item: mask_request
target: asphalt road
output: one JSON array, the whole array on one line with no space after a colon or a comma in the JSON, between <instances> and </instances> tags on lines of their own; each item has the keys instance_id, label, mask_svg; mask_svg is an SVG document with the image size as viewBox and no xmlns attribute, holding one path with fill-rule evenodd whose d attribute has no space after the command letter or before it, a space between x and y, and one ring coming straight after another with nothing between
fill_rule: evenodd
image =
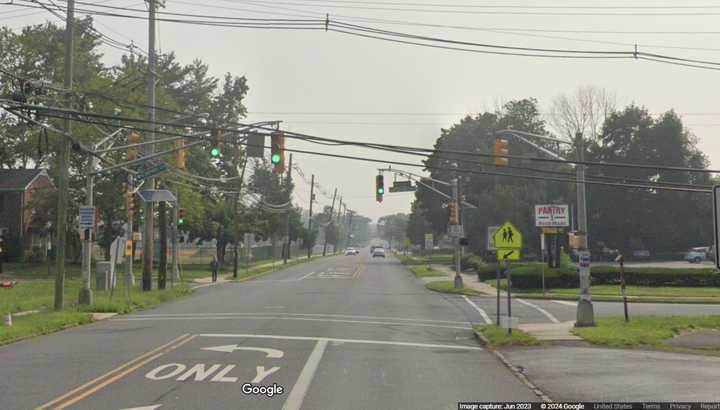
<instances>
[{"instance_id":1,"label":"asphalt road","mask_svg":"<svg viewBox=\"0 0 720 410\"><path fill-rule=\"evenodd\" d=\"M300 265L246 282L203 287L191 296L153 309L9 345L0 349L0 406L3 410L36 408L119 409L137 408L150 409L457 409L457 401L537 401L537 396L475 341L470 330L471 323L485 323L484 314L464 298L430 292L393 258L372 260L365 249L360 255L327 258ZM254 394L243 390L246 383L256 387L267 385L274 394Z\"/></svg>"}]
</instances>

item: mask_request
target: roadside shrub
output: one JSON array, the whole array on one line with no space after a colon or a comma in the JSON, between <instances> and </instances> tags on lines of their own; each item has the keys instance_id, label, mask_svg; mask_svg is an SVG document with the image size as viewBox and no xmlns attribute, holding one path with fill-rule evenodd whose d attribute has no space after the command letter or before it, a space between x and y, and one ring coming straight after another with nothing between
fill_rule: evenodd
<instances>
[{"instance_id":1,"label":"roadside shrub","mask_svg":"<svg viewBox=\"0 0 720 410\"><path fill-rule=\"evenodd\" d=\"M461 271L476 271L481 268L486 264L481 257L471 254L467 254L461 258Z\"/></svg>"}]
</instances>

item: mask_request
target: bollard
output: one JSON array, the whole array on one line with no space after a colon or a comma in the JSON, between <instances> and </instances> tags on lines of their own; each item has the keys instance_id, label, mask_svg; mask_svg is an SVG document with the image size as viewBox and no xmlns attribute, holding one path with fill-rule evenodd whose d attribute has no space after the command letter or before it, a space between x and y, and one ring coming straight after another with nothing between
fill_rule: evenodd
<instances>
[{"instance_id":1,"label":"bollard","mask_svg":"<svg viewBox=\"0 0 720 410\"><path fill-rule=\"evenodd\" d=\"M4 319L4 326L8 327L12 326L12 314L8 313Z\"/></svg>"}]
</instances>

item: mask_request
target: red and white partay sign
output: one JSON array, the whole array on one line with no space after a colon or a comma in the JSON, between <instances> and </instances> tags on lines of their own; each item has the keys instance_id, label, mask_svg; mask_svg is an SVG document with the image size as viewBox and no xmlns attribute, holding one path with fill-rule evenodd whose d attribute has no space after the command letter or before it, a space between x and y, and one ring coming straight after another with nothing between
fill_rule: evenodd
<instances>
[{"instance_id":1,"label":"red and white partay sign","mask_svg":"<svg viewBox=\"0 0 720 410\"><path fill-rule=\"evenodd\" d=\"M536 227L565 227L569 226L569 209L568 205L535 205L535 215Z\"/></svg>"}]
</instances>

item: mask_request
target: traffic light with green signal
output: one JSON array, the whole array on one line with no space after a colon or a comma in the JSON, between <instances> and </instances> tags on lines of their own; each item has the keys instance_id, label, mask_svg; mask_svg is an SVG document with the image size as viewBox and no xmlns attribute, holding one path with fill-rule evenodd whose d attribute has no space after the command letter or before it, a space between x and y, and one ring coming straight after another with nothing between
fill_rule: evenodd
<instances>
[{"instance_id":1,"label":"traffic light with green signal","mask_svg":"<svg viewBox=\"0 0 720 410\"><path fill-rule=\"evenodd\" d=\"M274 172L279 174L283 174L285 170L284 151L284 135L282 131L275 131L271 136L271 162L274 166Z\"/></svg>"},{"instance_id":2,"label":"traffic light with green signal","mask_svg":"<svg viewBox=\"0 0 720 410\"><path fill-rule=\"evenodd\" d=\"M380 203L383 201L383 196L385 191L384 184L384 178L382 174L380 174L376 176L376 201Z\"/></svg>"},{"instance_id":3,"label":"traffic light with green signal","mask_svg":"<svg viewBox=\"0 0 720 410\"><path fill-rule=\"evenodd\" d=\"M180 225L184 224L184 220L186 211L184 208L179 208L178 210L178 214L177 218L178 218L177 224Z\"/></svg>"},{"instance_id":4,"label":"traffic light with green signal","mask_svg":"<svg viewBox=\"0 0 720 410\"><path fill-rule=\"evenodd\" d=\"M211 157L215 158L219 157L221 151L220 148L220 143L221 133L219 129L215 128L211 130L211 140L210 153Z\"/></svg>"}]
</instances>

